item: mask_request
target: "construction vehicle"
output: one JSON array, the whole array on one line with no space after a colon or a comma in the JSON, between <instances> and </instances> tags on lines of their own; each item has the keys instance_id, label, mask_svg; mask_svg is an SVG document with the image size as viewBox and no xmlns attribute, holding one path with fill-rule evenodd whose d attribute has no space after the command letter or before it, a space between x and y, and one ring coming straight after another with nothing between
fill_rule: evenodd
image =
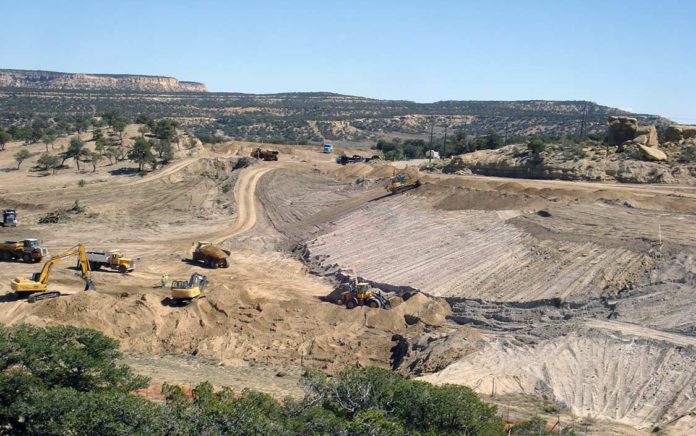
<instances>
[{"instance_id":1,"label":"construction vehicle","mask_svg":"<svg viewBox=\"0 0 696 436\"><path fill-rule=\"evenodd\" d=\"M186 280L173 280L171 284L171 298L175 305L187 305L196 300L202 297L202 293L208 282L207 276L197 273L193 273L188 281Z\"/></svg>"},{"instance_id":2,"label":"construction vehicle","mask_svg":"<svg viewBox=\"0 0 696 436\"><path fill-rule=\"evenodd\" d=\"M417 188L421 185L420 181L409 176L405 174L401 174L399 175L395 175L391 177L389 183L385 188L390 194L397 194L409 190Z\"/></svg>"},{"instance_id":3,"label":"construction vehicle","mask_svg":"<svg viewBox=\"0 0 696 436\"><path fill-rule=\"evenodd\" d=\"M35 272L30 279L16 277L11 283L11 288L19 298L28 297L28 302L33 303L42 300L59 297L61 293L56 291L48 291L48 284L49 274L53 265L57 263L64 258L73 256L77 256L79 260L78 264L81 270L81 277L86 283L84 291L95 290L95 286L91 278L91 272L84 245L79 244L71 248L50 258L44 265L40 272Z\"/></svg>"},{"instance_id":4,"label":"construction vehicle","mask_svg":"<svg viewBox=\"0 0 696 436\"><path fill-rule=\"evenodd\" d=\"M341 293L339 304L345 305L346 309L352 309L359 306L367 306L373 308L384 308L386 309L391 307L390 301L386 299L378 289L373 289L369 283L358 283L357 281L347 284L349 289Z\"/></svg>"},{"instance_id":5,"label":"construction vehicle","mask_svg":"<svg viewBox=\"0 0 696 436\"><path fill-rule=\"evenodd\" d=\"M1 225L4 227L17 227L16 210L12 209L7 209L3 211L3 219Z\"/></svg>"},{"instance_id":6,"label":"construction vehicle","mask_svg":"<svg viewBox=\"0 0 696 436\"><path fill-rule=\"evenodd\" d=\"M345 155L340 155L336 157L336 163L341 165L345 165L351 163L358 163L362 162L367 163L372 161L381 159L381 156L377 155L373 155L372 157L365 157L358 155L349 156Z\"/></svg>"},{"instance_id":7,"label":"construction vehicle","mask_svg":"<svg viewBox=\"0 0 696 436\"><path fill-rule=\"evenodd\" d=\"M231 253L230 251L222 249L209 242L201 241L194 243L192 254L192 260L196 262L201 262L210 268L227 268L229 265L228 257Z\"/></svg>"},{"instance_id":8,"label":"construction vehicle","mask_svg":"<svg viewBox=\"0 0 696 436\"><path fill-rule=\"evenodd\" d=\"M92 271L96 271L103 267L117 271L123 274L133 271L135 262L133 259L125 257L123 253L119 250L114 249L107 251L87 251L87 257ZM78 269L79 267L79 261L78 263Z\"/></svg>"},{"instance_id":9,"label":"construction vehicle","mask_svg":"<svg viewBox=\"0 0 696 436\"><path fill-rule=\"evenodd\" d=\"M264 150L260 148L256 148L252 153L252 157L256 157L257 159L261 159L265 161L277 161L279 152L274 150Z\"/></svg>"},{"instance_id":10,"label":"construction vehicle","mask_svg":"<svg viewBox=\"0 0 696 436\"><path fill-rule=\"evenodd\" d=\"M3 243L0 243L0 260L4 261L21 260L26 263L35 262L39 262L49 254L45 246L36 239L26 239L22 241L7 241Z\"/></svg>"},{"instance_id":11,"label":"construction vehicle","mask_svg":"<svg viewBox=\"0 0 696 436\"><path fill-rule=\"evenodd\" d=\"M334 146L332 144L326 143L324 144L323 145L323 153L332 153L333 151Z\"/></svg>"}]
</instances>

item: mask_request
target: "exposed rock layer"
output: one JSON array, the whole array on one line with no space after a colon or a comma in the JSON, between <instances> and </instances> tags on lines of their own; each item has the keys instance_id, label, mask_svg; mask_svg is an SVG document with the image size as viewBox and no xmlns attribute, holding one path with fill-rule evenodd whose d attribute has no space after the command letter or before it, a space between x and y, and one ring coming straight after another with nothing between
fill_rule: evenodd
<instances>
[{"instance_id":1,"label":"exposed rock layer","mask_svg":"<svg viewBox=\"0 0 696 436\"><path fill-rule=\"evenodd\" d=\"M181 81L171 77L132 75L101 74L67 73L44 71L14 70L2 70L0 72L0 87L13 87L47 89L81 89L133 91L164 92L207 92L206 86L202 83Z\"/></svg>"}]
</instances>

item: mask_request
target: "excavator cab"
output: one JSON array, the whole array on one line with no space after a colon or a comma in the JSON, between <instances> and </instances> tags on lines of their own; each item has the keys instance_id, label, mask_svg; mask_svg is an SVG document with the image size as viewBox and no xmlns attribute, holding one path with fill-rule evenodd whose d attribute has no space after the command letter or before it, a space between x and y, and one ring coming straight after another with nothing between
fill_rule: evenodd
<instances>
[{"instance_id":1,"label":"excavator cab","mask_svg":"<svg viewBox=\"0 0 696 436\"><path fill-rule=\"evenodd\" d=\"M197 299L201 298L202 293L206 287L208 282L207 276L197 273L193 273L188 281L186 280L173 280L171 286L171 299L178 305L186 305Z\"/></svg>"}]
</instances>

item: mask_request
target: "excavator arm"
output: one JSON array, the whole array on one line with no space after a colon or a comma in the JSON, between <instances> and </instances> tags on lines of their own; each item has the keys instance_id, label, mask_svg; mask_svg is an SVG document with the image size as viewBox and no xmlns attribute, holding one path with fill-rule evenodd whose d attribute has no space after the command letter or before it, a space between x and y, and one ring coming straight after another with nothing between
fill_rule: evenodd
<instances>
[{"instance_id":1,"label":"excavator arm","mask_svg":"<svg viewBox=\"0 0 696 436\"><path fill-rule=\"evenodd\" d=\"M85 280L86 284L85 290L94 290L95 286L91 278L91 272L86 252L85 246L81 243L52 257L45 263L37 277L33 277L33 281L41 284L45 288L47 287L49 275L51 268L62 259L67 257L76 256L79 258L79 264L81 271L82 278Z\"/></svg>"}]
</instances>

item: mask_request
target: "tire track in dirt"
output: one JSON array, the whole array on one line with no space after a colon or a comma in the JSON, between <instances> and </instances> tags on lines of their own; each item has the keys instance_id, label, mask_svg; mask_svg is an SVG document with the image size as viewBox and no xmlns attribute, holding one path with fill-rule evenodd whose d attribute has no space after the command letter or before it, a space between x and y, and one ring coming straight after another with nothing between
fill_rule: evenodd
<instances>
[{"instance_id":1,"label":"tire track in dirt","mask_svg":"<svg viewBox=\"0 0 696 436\"><path fill-rule=\"evenodd\" d=\"M218 234L217 238L214 242L219 244L233 237L249 231L256 225L258 216L257 206L256 191L257 186L260 179L263 175L275 169L277 167L255 167L242 172L235 188L235 198L237 205L237 219L234 225L222 235Z\"/></svg>"}]
</instances>

